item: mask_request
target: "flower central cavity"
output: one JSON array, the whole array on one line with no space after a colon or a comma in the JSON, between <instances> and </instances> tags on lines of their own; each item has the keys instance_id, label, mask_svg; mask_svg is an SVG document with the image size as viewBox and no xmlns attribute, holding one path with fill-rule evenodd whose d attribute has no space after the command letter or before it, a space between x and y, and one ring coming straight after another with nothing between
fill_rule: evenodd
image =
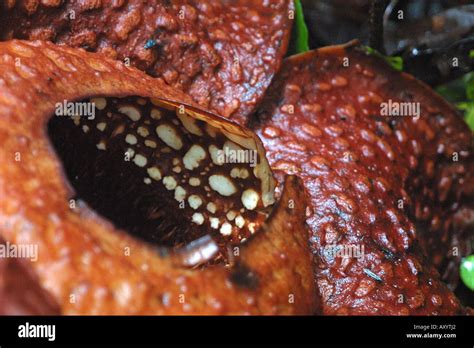
<instances>
[{"instance_id":1,"label":"flower central cavity","mask_svg":"<svg viewBox=\"0 0 474 348\"><path fill-rule=\"evenodd\" d=\"M83 117L77 114L66 117L52 117L49 126L49 134L77 196L100 214L112 221L116 226L150 243L167 246L182 246L205 235L210 235L221 247L220 260L226 260L225 250L230 246L239 244L253 234L268 216L269 204L263 199L269 195L263 191L260 164L262 160L255 149L245 147L248 143L237 144L239 137L230 137L217 125L207 123L192 116L182 107L140 97L108 98L98 97L80 101L93 104L96 117ZM241 162L235 159L249 159Z\"/></svg>"}]
</instances>

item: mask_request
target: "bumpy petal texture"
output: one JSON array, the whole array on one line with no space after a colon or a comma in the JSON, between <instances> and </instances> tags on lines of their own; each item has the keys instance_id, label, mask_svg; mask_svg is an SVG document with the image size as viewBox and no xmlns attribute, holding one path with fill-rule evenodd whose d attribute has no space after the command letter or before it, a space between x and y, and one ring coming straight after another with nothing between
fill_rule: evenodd
<instances>
[{"instance_id":1,"label":"bumpy petal texture","mask_svg":"<svg viewBox=\"0 0 474 348\"><path fill-rule=\"evenodd\" d=\"M293 16L293 2L289 0L270 0L266 1L238 0L215 1L209 0L178 0L170 1L112 0L50 1L29 0L25 1L6 1L0 14L0 39L7 40L13 38L34 40L39 39L100 52L110 57L124 61L152 75L161 77L169 84L191 95L196 102L217 113L243 123L261 99L274 74L279 68L288 46Z\"/></svg>"},{"instance_id":2,"label":"bumpy petal texture","mask_svg":"<svg viewBox=\"0 0 474 348\"><path fill-rule=\"evenodd\" d=\"M97 54L40 41L11 41L0 43L0 161L0 233L7 243L38 246L37 262L25 263L38 280L39 286L50 294L63 314L313 314L317 308L312 260L304 218L307 204L301 182L298 178L289 176L279 202L273 202L273 178L260 141L254 133L223 118L200 109L189 97L140 71ZM213 230L209 214L220 214L225 208L228 214L214 216L223 237L235 235L246 228L251 234L233 248L233 258L226 267L217 265L192 269L198 259L208 260L216 251L214 243L198 243L175 248L165 248L160 244L170 236L178 234L170 219L179 227L186 225L189 231L206 228L210 235ZM242 163L238 175L232 176L230 167L210 163L209 142L224 140L228 143L256 153L257 159L252 170ZM155 221L157 237L152 240L117 227L114 220L146 227ZM95 195L108 182L101 179L104 171L116 186L105 194ZM110 207L122 207L128 202L128 210L103 218ZM80 132L60 143L63 132L69 132L67 124ZM215 199L218 204L210 209L196 203ZM81 179L86 173L94 173L89 180L90 191ZM94 109L70 109L70 107L93 105ZM148 201L136 201L147 190ZM191 174L207 184L197 185ZM65 154L58 146L74 150ZM186 190L196 190L192 200ZM92 194L82 202L84 192ZM73 167L74 162L81 163L80 169Z\"/></svg>"},{"instance_id":3,"label":"bumpy petal texture","mask_svg":"<svg viewBox=\"0 0 474 348\"><path fill-rule=\"evenodd\" d=\"M60 311L59 307L50 294L42 288L32 268L27 264L31 261L22 260L14 257L10 258L3 255L0 259L0 315L58 315ZM0 246L6 255L9 249L11 251L11 246L0 238Z\"/></svg>"},{"instance_id":4,"label":"bumpy petal texture","mask_svg":"<svg viewBox=\"0 0 474 348\"><path fill-rule=\"evenodd\" d=\"M301 177L311 198L312 214L307 220L312 232L310 240L313 252L317 260L316 276L324 314L370 314L403 315L458 314L464 312L457 299L442 281L436 269L447 270L465 250L467 233L472 235L472 227L465 227L473 210L473 173L472 135L467 126L452 107L430 89L410 76L393 70L380 59L366 54L355 42L344 46L327 47L289 58L284 61L282 70L271 85L253 125L264 143L271 166L278 173L293 173Z\"/></svg>"}]
</instances>

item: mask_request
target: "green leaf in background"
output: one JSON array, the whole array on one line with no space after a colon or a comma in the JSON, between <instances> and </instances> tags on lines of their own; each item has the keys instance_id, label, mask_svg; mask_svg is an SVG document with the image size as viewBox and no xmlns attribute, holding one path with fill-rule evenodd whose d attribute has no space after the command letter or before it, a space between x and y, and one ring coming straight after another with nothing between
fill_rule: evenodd
<instances>
[{"instance_id":1,"label":"green leaf in background","mask_svg":"<svg viewBox=\"0 0 474 348\"><path fill-rule=\"evenodd\" d=\"M403 58L399 56L385 56L384 58L392 67L393 68L398 71L403 71Z\"/></svg>"},{"instance_id":2,"label":"green leaf in background","mask_svg":"<svg viewBox=\"0 0 474 348\"><path fill-rule=\"evenodd\" d=\"M468 99L474 101L474 74L472 73L470 73L464 76L464 80L466 87L466 95Z\"/></svg>"},{"instance_id":3,"label":"green leaf in background","mask_svg":"<svg viewBox=\"0 0 474 348\"><path fill-rule=\"evenodd\" d=\"M294 47L295 53L300 53L304 52L309 51L309 41L308 29L306 25L304 17L303 8L300 0L295 0L295 30Z\"/></svg>"},{"instance_id":4,"label":"green leaf in background","mask_svg":"<svg viewBox=\"0 0 474 348\"><path fill-rule=\"evenodd\" d=\"M457 79L447 84L436 87L436 91L440 94L446 99L452 103L458 103L466 100L465 84L463 79Z\"/></svg>"},{"instance_id":5,"label":"green leaf in background","mask_svg":"<svg viewBox=\"0 0 474 348\"><path fill-rule=\"evenodd\" d=\"M471 107L469 109L466 113L465 119L470 128L474 131L474 103L471 103Z\"/></svg>"},{"instance_id":6,"label":"green leaf in background","mask_svg":"<svg viewBox=\"0 0 474 348\"><path fill-rule=\"evenodd\" d=\"M461 102L456 104L456 106L459 110L464 111L464 118L470 129L474 131L474 101L469 101L465 102Z\"/></svg>"},{"instance_id":7,"label":"green leaf in background","mask_svg":"<svg viewBox=\"0 0 474 348\"><path fill-rule=\"evenodd\" d=\"M470 58L474 58L474 50L470 50L469 55Z\"/></svg>"},{"instance_id":8,"label":"green leaf in background","mask_svg":"<svg viewBox=\"0 0 474 348\"><path fill-rule=\"evenodd\" d=\"M436 91L449 101L455 104L458 109L464 112L465 120L469 126L474 132L474 72L471 72L456 80L452 81L447 84L437 87Z\"/></svg>"},{"instance_id":9,"label":"green leaf in background","mask_svg":"<svg viewBox=\"0 0 474 348\"><path fill-rule=\"evenodd\" d=\"M398 71L403 71L403 58L399 56L386 56L382 54L376 50L368 46L364 46L365 49L367 53L378 57L383 59L394 69Z\"/></svg>"},{"instance_id":10,"label":"green leaf in background","mask_svg":"<svg viewBox=\"0 0 474 348\"><path fill-rule=\"evenodd\" d=\"M462 260L460 268L460 276L465 285L470 289L474 291L474 255L470 255Z\"/></svg>"},{"instance_id":11,"label":"green leaf in background","mask_svg":"<svg viewBox=\"0 0 474 348\"><path fill-rule=\"evenodd\" d=\"M291 36L290 47L289 51L288 51L290 55L304 52L309 51L309 41L308 28L304 20L303 7L300 0L295 0L295 22Z\"/></svg>"}]
</instances>

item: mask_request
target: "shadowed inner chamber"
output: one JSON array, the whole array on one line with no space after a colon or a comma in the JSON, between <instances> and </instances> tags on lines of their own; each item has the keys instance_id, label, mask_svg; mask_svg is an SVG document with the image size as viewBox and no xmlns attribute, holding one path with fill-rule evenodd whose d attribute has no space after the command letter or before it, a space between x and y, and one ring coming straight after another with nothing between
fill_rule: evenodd
<instances>
[{"instance_id":1,"label":"shadowed inner chamber","mask_svg":"<svg viewBox=\"0 0 474 348\"><path fill-rule=\"evenodd\" d=\"M82 200L104 217L112 221L116 226L148 242L165 246L182 246L202 236L210 234L223 250L227 245L237 244L248 238L268 216L268 209L263 206L260 180L254 173L254 164L249 161L260 159L227 138L221 130L202 121L193 119L182 110L158 101L136 97L116 98L97 97L75 102L58 104L54 115L48 125L49 136L63 164L66 174L76 193L76 199ZM224 150L242 150L248 162L226 161Z\"/></svg>"}]
</instances>

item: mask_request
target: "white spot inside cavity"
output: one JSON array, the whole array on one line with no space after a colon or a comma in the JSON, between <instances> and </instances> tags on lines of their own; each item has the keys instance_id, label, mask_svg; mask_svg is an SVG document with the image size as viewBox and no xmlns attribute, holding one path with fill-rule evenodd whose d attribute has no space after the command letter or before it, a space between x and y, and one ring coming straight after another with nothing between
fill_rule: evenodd
<instances>
[{"instance_id":1,"label":"white spot inside cavity","mask_svg":"<svg viewBox=\"0 0 474 348\"><path fill-rule=\"evenodd\" d=\"M176 166L172 168L172 171L176 173L181 173L181 169L182 170L180 166Z\"/></svg>"},{"instance_id":2,"label":"white spot inside cavity","mask_svg":"<svg viewBox=\"0 0 474 348\"><path fill-rule=\"evenodd\" d=\"M231 180L225 176L223 175L218 174L214 175L209 176L209 184L212 189L217 192L223 196L230 196L235 193L237 192L236 188Z\"/></svg>"},{"instance_id":3,"label":"white spot inside cavity","mask_svg":"<svg viewBox=\"0 0 474 348\"><path fill-rule=\"evenodd\" d=\"M238 228L242 228L245 224L245 219L240 215L238 215L235 219L235 223Z\"/></svg>"},{"instance_id":4,"label":"white spot inside cavity","mask_svg":"<svg viewBox=\"0 0 474 348\"><path fill-rule=\"evenodd\" d=\"M106 108L107 102L105 98L101 98L102 97L98 98L91 98L90 100L95 106L98 110L102 110Z\"/></svg>"},{"instance_id":5,"label":"white spot inside cavity","mask_svg":"<svg viewBox=\"0 0 474 348\"><path fill-rule=\"evenodd\" d=\"M145 143L144 141L145 146L152 148L156 148L157 147L157 143L155 141L149 140L145 140Z\"/></svg>"},{"instance_id":6,"label":"white spot inside cavity","mask_svg":"<svg viewBox=\"0 0 474 348\"><path fill-rule=\"evenodd\" d=\"M125 153L125 155L127 155L129 159L133 157L135 155L135 151L131 148L128 148Z\"/></svg>"},{"instance_id":7,"label":"white spot inside cavity","mask_svg":"<svg viewBox=\"0 0 474 348\"><path fill-rule=\"evenodd\" d=\"M133 145L137 144L138 141L135 135L131 134L127 134L125 140L128 144Z\"/></svg>"},{"instance_id":8,"label":"white spot inside cavity","mask_svg":"<svg viewBox=\"0 0 474 348\"><path fill-rule=\"evenodd\" d=\"M104 131L106 127L106 123L104 122L99 122L96 126L96 127L98 130L103 132Z\"/></svg>"},{"instance_id":9,"label":"white spot inside cavity","mask_svg":"<svg viewBox=\"0 0 474 348\"><path fill-rule=\"evenodd\" d=\"M82 129L84 133L87 133L89 130L89 126L85 125L83 125Z\"/></svg>"},{"instance_id":10,"label":"white spot inside cavity","mask_svg":"<svg viewBox=\"0 0 474 348\"><path fill-rule=\"evenodd\" d=\"M163 178L163 183L165 186L167 190L173 190L176 188L177 184L176 180L171 176L167 176Z\"/></svg>"},{"instance_id":11,"label":"white spot inside cavity","mask_svg":"<svg viewBox=\"0 0 474 348\"><path fill-rule=\"evenodd\" d=\"M209 218L211 228L214 229L218 229L219 227L220 222L218 218L214 217L210 217L212 218Z\"/></svg>"},{"instance_id":12,"label":"white spot inside cavity","mask_svg":"<svg viewBox=\"0 0 474 348\"><path fill-rule=\"evenodd\" d=\"M172 148L176 150L180 150L182 148L183 144L181 138L178 134L175 128L167 124L163 124L156 127L156 132L159 138L165 143Z\"/></svg>"},{"instance_id":13,"label":"white spot inside cavity","mask_svg":"<svg viewBox=\"0 0 474 348\"><path fill-rule=\"evenodd\" d=\"M199 186L201 182L199 178L193 177L192 176L189 180L189 184L194 187L195 187Z\"/></svg>"},{"instance_id":14,"label":"white spot inside cavity","mask_svg":"<svg viewBox=\"0 0 474 348\"><path fill-rule=\"evenodd\" d=\"M197 195L190 195L188 199L188 202L191 208L192 208L195 210L199 208L202 204L203 202L201 198Z\"/></svg>"},{"instance_id":15,"label":"white spot inside cavity","mask_svg":"<svg viewBox=\"0 0 474 348\"><path fill-rule=\"evenodd\" d=\"M203 134L201 130L196 124L194 120L189 116L188 115L177 112L176 114L186 130L187 130L191 133L198 136L202 136Z\"/></svg>"},{"instance_id":16,"label":"white spot inside cavity","mask_svg":"<svg viewBox=\"0 0 474 348\"><path fill-rule=\"evenodd\" d=\"M150 115L152 119L158 120L161 119L162 115L161 111L155 108L153 108Z\"/></svg>"},{"instance_id":17,"label":"white spot inside cavity","mask_svg":"<svg viewBox=\"0 0 474 348\"><path fill-rule=\"evenodd\" d=\"M136 121L140 120L141 116L139 111L136 107L132 106L122 106L118 108L118 111L128 116L131 120L136 122Z\"/></svg>"},{"instance_id":18,"label":"white spot inside cavity","mask_svg":"<svg viewBox=\"0 0 474 348\"><path fill-rule=\"evenodd\" d=\"M145 179L144 177L144 183L147 184L151 184L151 182L152 182L150 178L146 177Z\"/></svg>"},{"instance_id":19,"label":"white spot inside cavity","mask_svg":"<svg viewBox=\"0 0 474 348\"><path fill-rule=\"evenodd\" d=\"M96 146L98 148L96 149L102 150L106 150L106 145L104 141L99 142Z\"/></svg>"},{"instance_id":20,"label":"white spot inside cavity","mask_svg":"<svg viewBox=\"0 0 474 348\"><path fill-rule=\"evenodd\" d=\"M231 170L230 175L233 178L239 178L244 179L248 178L249 174L248 170L245 168L238 168L236 167Z\"/></svg>"},{"instance_id":21,"label":"white spot inside cavity","mask_svg":"<svg viewBox=\"0 0 474 348\"><path fill-rule=\"evenodd\" d=\"M138 126L137 132L140 136L145 137L147 137L149 134L149 130L146 128L142 126L140 126L139 128Z\"/></svg>"},{"instance_id":22,"label":"white spot inside cavity","mask_svg":"<svg viewBox=\"0 0 474 348\"><path fill-rule=\"evenodd\" d=\"M160 169L156 167L152 167L147 169L147 173L149 174L151 178L157 181L160 181L162 177Z\"/></svg>"},{"instance_id":23,"label":"white spot inside cavity","mask_svg":"<svg viewBox=\"0 0 474 348\"><path fill-rule=\"evenodd\" d=\"M235 220L234 219L236 216L236 212L231 210L232 211L227 212L226 216L229 221Z\"/></svg>"},{"instance_id":24,"label":"white spot inside cavity","mask_svg":"<svg viewBox=\"0 0 474 348\"><path fill-rule=\"evenodd\" d=\"M249 223L248 228L249 230L252 234L255 233L255 223Z\"/></svg>"},{"instance_id":25,"label":"white spot inside cavity","mask_svg":"<svg viewBox=\"0 0 474 348\"><path fill-rule=\"evenodd\" d=\"M206 157L206 153L205 151L201 146L197 145L192 145L188 152L184 155L183 160L184 165L186 169L191 170L192 170L199 167L199 165L200 161L204 159Z\"/></svg>"},{"instance_id":26,"label":"white spot inside cavity","mask_svg":"<svg viewBox=\"0 0 474 348\"><path fill-rule=\"evenodd\" d=\"M225 236L229 236L232 232L232 227L228 222L224 222L221 227L220 229L220 233Z\"/></svg>"},{"instance_id":27,"label":"white spot inside cavity","mask_svg":"<svg viewBox=\"0 0 474 348\"><path fill-rule=\"evenodd\" d=\"M77 115L73 116L71 116L71 118L76 126L79 126L80 125L80 121L81 117Z\"/></svg>"},{"instance_id":28,"label":"white spot inside cavity","mask_svg":"<svg viewBox=\"0 0 474 348\"><path fill-rule=\"evenodd\" d=\"M235 143L231 141L226 141L223 146L223 150L226 152L230 150L231 151L236 151L237 154L238 152L243 150L240 146Z\"/></svg>"},{"instance_id":29,"label":"white spot inside cavity","mask_svg":"<svg viewBox=\"0 0 474 348\"><path fill-rule=\"evenodd\" d=\"M179 201L179 202L183 201L186 197L186 192L183 187L179 186L177 186L175 190L175 192L174 196L175 200Z\"/></svg>"},{"instance_id":30,"label":"white spot inside cavity","mask_svg":"<svg viewBox=\"0 0 474 348\"><path fill-rule=\"evenodd\" d=\"M217 211L217 207L214 202L209 202L206 207L207 210L213 214Z\"/></svg>"},{"instance_id":31,"label":"white spot inside cavity","mask_svg":"<svg viewBox=\"0 0 474 348\"><path fill-rule=\"evenodd\" d=\"M219 156L219 155L221 151L219 148L214 145L210 145L209 148L209 152L213 163L217 165L222 166L223 164L223 156Z\"/></svg>"},{"instance_id":32,"label":"white spot inside cavity","mask_svg":"<svg viewBox=\"0 0 474 348\"><path fill-rule=\"evenodd\" d=\"M259 199L259 195L255 190L251 189L247 189L242 193L241 200L243 204L246 209L251 210L255 209L258 203Z\"/></svg>"},{"instance_id":33,"label":"white spot inside cavity","mask_svg":"<svg viewBox=\"0 0 474 348\"><path fill-rule=\"evenodd\" d=\"M141 167L145 167L147 163L147 158L140 154L138 154L134 157L133 161L137 166Z\"/></svg>"},{"instance_id":34,"label":"white spot inside cavity","mask_svg":"<svg viewBox=\"0 0 474 348\"><path fill-rule=\"evenodd\" d=\"M200 213L194 213L192 216L192 221L197 224L200 225L202 225L204 221L204 216Z\"/></svg>"}]
</instances>

